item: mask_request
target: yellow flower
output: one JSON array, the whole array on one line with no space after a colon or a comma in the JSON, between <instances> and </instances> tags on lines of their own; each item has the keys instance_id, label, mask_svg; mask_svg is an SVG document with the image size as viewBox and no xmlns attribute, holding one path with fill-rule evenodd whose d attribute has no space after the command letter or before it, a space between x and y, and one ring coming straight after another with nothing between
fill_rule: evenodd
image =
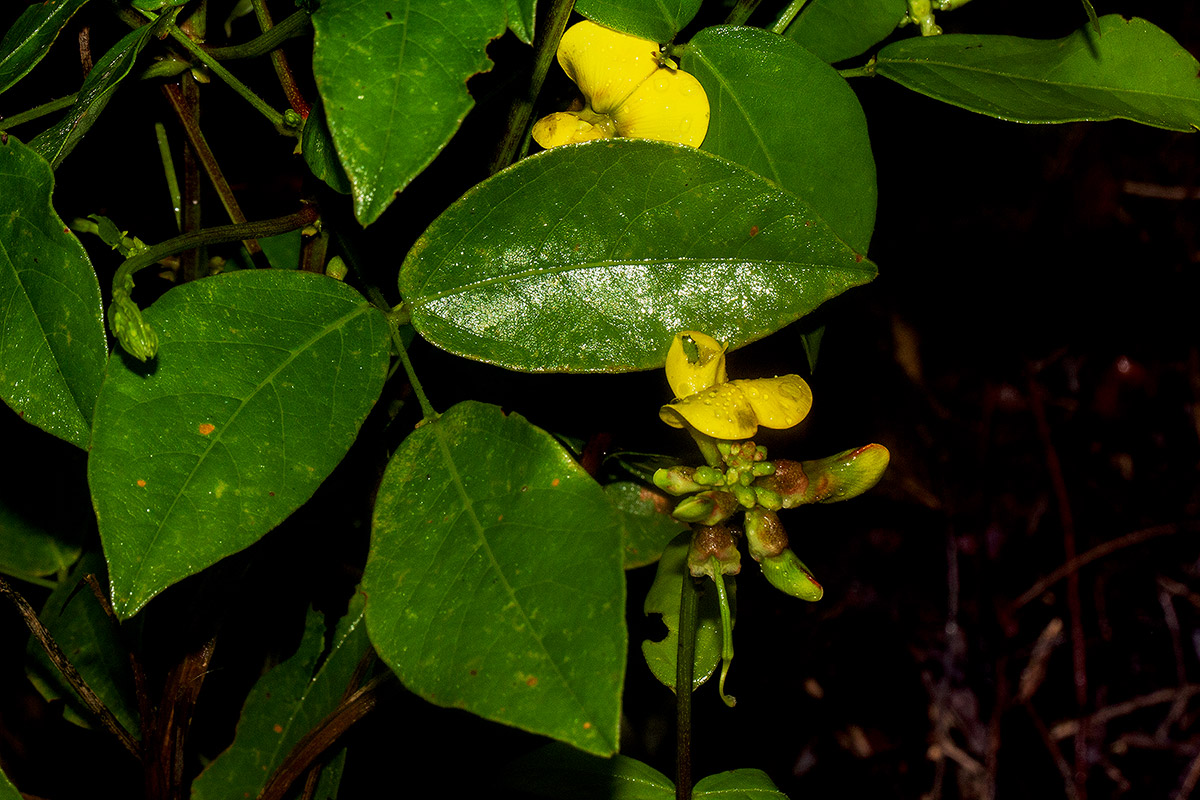
<instances>
[{"instance_id":1,"label":"yellow flower","mask_svg":"<svg viewBox=\"0 0 1200 800\"><path fill-rule=\"evenodd\" d=\"M724 348L712 338L696 331L685 331L676 335L668 353L666 365L668 380L677 397L676 401L660 408L660 419L678 429L690 425L701 432L718 439L745 439L754 435L759 425L776 429L790 428L804 419L812 405L811 388L798 374L767 378L728 381L726 377Z\"/></svg>"},{"instance_id":2,"label":"yellow flower","mask_svg":"<svg viewBox=\"0 0 1200 800\"><path fill-rule=\"evenodd\" d=\"M695 77L674 67L662 54L657 43L621 33L585 20L565 31L558 49L558 59L564 71L579 87L586 101L584 109L551 114L533 125L533 138L544 148L617 136L660 140L698 147L704 141L709 121L709 103L704 89Z\"/></svg>"}]
</instances>

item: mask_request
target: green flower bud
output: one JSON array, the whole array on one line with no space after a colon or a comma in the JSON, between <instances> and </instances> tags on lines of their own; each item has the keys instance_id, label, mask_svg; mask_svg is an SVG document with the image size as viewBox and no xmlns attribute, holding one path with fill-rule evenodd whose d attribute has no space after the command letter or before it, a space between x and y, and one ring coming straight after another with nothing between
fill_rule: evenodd
<instances>
[{"instance_id":1,"label":"green flower bud","mask_svg":"<svg viewBox=\"0 0 1200 800\"><path fill-rule=\"evenodd\" d=\"M707 576L717 581L713 563L718 564L720 574L736 575L741 571L740 554L737 548L734 528L722 525L714 526L696 526L688 554L688 563L690 574L694 577Z\"/></svg>"},{"instance_id":2,"label":"green flower bud","mask_svg":"<svg viewBox=\"0 0 1200 800\"><path fill-rule=\"evenodd\" d=\"M755 494L757 505L765 509L776 511L783 508L782 499L776 492L756 486L752 488Z\"/></svg>"},{"instance_id":3,"label":"green flower bud","mask_svg":"<svg viewBox=\"0 0 1200 800\"><path fill-rule=\"evenodd\" d=\"M745 513L745 526L750 556L757 561L777 556L788 549L788 535L775 511L759 508L753 508Z\"/></svg>"},{"instance_id":4,"label":"green flower bud","mask_svg":"<svg viewBox=\"0 0 1200 800\"><path fill-rule=\"evenodd\" d=\"M763 559L760 564L764 575L771 585L788 595L811 602L816 602L823 597L823 587L817 583L808 569L790 549L785 549L781 554Z\"/></svg>"},{"instance_id":5,"label":"green flower bud","mask_svg":"<svg viewBox=\"0 0 1200 800\"><path fill-rule=\"evenodd\" d=\"M784 509L804 504L836 502L853 498L869 490L880 480L890 458L888 450L881 445L872 444L846 451L823 459L800 462L777 460L775 475L757 479L755 486L776 492L781 496Z\"/></svg>"},{"instance_id":6,"label":"green flower bud","mask_svg":"<svg viewBox=\"0 0 1200 800\"><path fill-rule=\"evenodd\" d=\"M700 466L695 469L694 474L694 480L698 483L707 486L713 486L724 485L725 481L725 474L721 471L715 468L708 466Z\"/></svg>"},{"instance_id":7,"label":"green flower bud","mask_svg":"<svg viewBox=\"0 0 1200 800\"><path fill-rule=\"evenodd\" d=\"M671 515L680 521L705 525L716 525L730 517L739 510L739 503L733 495L724 491L711 490L682 499Z\"/></svg>"},{"instance_id":8,"label":"green flower bud","mask_svg":"<svg viewBox=\"0 0 1200 800\"><path fill-rule=\"evenodd\" d=\"M740 506L747 509L753 508L757 503L757 499L753 490L745 486L738 484L734 484L729 490L732 495Z\"/></svg>"},{"instance_id":9,"label":"green flower bud","mask_svg":"<svg viewBox=\"0 0 1200 800\"><path fill-rule=\"evenodd\" d=\"M688 466L677 466L667 469L657 469L652 478L654 484L663 491L674 496L679 496L704 490L706 486L694 480L696 469Z\"/></svg>"},{"instance_id":10,"label":"green flower bud","mask_svg":"<svg viewBox=\"0 0 1200 800\"><path fill-rule=\"evenodd\" d=\"M154 330L144 319L141 311L125 291L117 291L108 312L110 329L117 340L125 350L140 361L144 362L156 355L158 344L157 336Z\"/></svg>"}]
</instances>

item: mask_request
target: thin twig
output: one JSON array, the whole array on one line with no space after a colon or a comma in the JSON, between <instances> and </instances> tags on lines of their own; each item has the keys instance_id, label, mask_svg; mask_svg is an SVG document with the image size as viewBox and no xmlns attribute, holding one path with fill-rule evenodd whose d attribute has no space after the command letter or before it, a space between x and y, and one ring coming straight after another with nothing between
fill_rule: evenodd
<instances>
[{"instance_id":1,"label":"thin twig","mask_svg":"<svg viewBox=\"0 0 1200 800\"><path fill-rule=\"evenodd\" d=\"M310 112L310 106L304 97L296 82L285 53L278 46L269 52L278 78L290 105L302 117L306 119ZM273 28L273 21L264 0L253 0L252 4L261 29L265 35Z\"/></svg>"},{"instance_id":2,"label":"thin twig","mask_svg":"<svg viewBox=\"0 0 1200 800\"><path fill-rule=\"evenodd\" d=\"M699 592L695 582L685 569L682 583L679 619L675 693L677 705L676 800L691 800L693 786L691 756L691 718L694 675L695 643L697 628L698 598Z\"/></svg>"},{"instance_id":3,"label":"thin twig","mask_svg":"<svg viewBox=\"0 0 1200 800\"><path fill-rule=\"evenodd\" d=\"M1180 698L1190 698L1200 692L1200 685L1190 684L1188 685L1158 690L1132 699L1101 708L1087 718L1088 722L1097 726L1106 724L1113 720L1147 707L1174 702ZM1069 720L1055 724L1049 731L1051 738L1056 741L1076 735L1081 727L1081 720Z\"/></svg>"},{"instance_id":4,"label":"thin twig","mask_svg":"<svg viewBox=\"0 0 1200 800\"><path fill-rule=\"evenodd\" d=\"M67 682L76 692L85 706L96 716L104 727L118 739L123 747L136 758L141 759L141 751L137 740L126 730L79 673L42 623L34 610L21 594L14 589L4 578L0 576L0 593L12 602L33 636L43 648L51 662L59 671Z\"/></svg>"}]
</instances>

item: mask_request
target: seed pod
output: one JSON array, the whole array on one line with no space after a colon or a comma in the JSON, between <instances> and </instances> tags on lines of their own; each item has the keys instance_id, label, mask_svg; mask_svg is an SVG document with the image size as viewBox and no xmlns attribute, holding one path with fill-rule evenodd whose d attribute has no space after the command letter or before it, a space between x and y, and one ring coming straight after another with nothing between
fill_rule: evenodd
<instances>
[{"instance_id":1,"label":"seed pod","mask_svg":"<svg viewBox=\"0 0 1200 800\"><path fill-rule=\"evenodd\" d=\"M811 572L790 549L786 549L778 555L763 559L760 563L764 576L776 588L791 596L811 602L816 602L823 597L823 588L813 577Z\"/></svg>"}]
</instances>

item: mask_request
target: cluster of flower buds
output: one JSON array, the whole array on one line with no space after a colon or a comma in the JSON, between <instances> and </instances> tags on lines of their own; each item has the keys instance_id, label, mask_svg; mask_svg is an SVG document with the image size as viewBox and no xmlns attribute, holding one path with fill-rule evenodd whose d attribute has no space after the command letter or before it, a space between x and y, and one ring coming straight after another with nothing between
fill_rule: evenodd
<instances>
[{"instance_id":1,"label":"cluster of flower buds","mask_svg":"<svg viewBox=\"0 0 1200 800\"><path fill-rule=\"evenodd\" d=\"M879 481L890 459L887 449L876 443L813 461L768 460L767 449L746 438L760 425L783 428L798 424L811 407L811 392L800 376L790 375L767 379L727 381L723 346L710 337L690 330L676 335L667 358L667 376L678 399L663 408L661 418L677 427L687 427L710 460L708 466L678 466L657 471L652 480L662 491L681 498L672 516L693 525L694 535L688 561L690 572L694 577L739 574L741 565L737 542L741 531L725 523L740 512L750 556L759 563L767 580L782 592L811 602L821 599L824 589L789 547L789 538L776 512L805 504L834 502L849 499L865 492Z\"/></svg>"}]
</instances>

